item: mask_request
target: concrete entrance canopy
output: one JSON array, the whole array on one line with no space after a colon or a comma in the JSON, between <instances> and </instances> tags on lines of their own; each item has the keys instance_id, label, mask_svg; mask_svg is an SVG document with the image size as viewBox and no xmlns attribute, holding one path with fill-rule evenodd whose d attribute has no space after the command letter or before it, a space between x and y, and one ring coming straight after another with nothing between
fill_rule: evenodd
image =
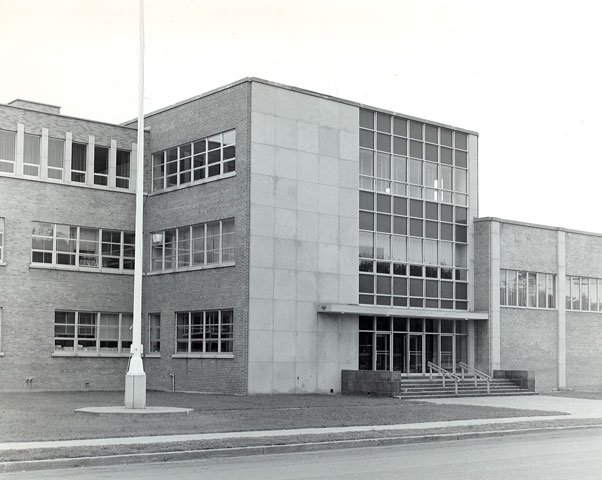
<instances>
[{"instance_id":1,"label":"concrete entrance canopy","mask_svg":"<svg viewBox=\"0 0 602 480\"><path fill-rule=\"evenodd\" d=\"M327 314L352 314L372 316L397 316L406 317L429 318L464 320L488 320L489 317L488 312L448 311L435 309L411 308L403 308L380 306L365 305L343 304L323 303L317 305L317 312Z\"/></svg>"}]
</instances>

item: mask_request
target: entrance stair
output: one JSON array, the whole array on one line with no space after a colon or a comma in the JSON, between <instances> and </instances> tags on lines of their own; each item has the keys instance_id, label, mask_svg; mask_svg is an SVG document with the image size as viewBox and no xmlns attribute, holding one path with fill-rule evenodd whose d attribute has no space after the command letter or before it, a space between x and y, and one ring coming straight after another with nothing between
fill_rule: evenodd
<instances>
[{"instance_id":1,"label":"entrance stair","mask_svg":"<svg viewBox=\"0 0 602 480\"><path fill-rule=\"evenodd\" d=\"M459 372L453 373L429 361L427 365L429 377L401 379L399 394L395 397L403 399L484 396L493 395L500 396L523 395L534 395L535 391L529 390L507 378L494 378L462 362L458 364Z\"/></svg>"},{"instance_id":2,"label":"entrance stair","mask_svg":"<svg viewBox=\"0 0 602 480\"><path fill-rule=\"evenodd\" d=\"M402 379L400 382L400 391L396 398L405 399L460 397L483 396L491 395L500 396L525 395L534 395L535 393L526 389L519 387L509 380L503 379L490 379L489 394L487 387L487 380L483 379L476 379L476 387L474 377L465 376L464 380L458 382L457 392L453 381L447 380L443 386L442 378L435 377L414 378Z\"/></svg>"}]
</instances>

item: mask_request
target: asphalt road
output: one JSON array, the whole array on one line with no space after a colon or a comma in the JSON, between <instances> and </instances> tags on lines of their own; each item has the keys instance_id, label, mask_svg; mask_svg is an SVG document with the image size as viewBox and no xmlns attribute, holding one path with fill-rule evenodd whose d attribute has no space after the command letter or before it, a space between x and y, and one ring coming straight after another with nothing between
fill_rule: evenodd
<instances>
[{"instance_id":1,"label":"asphalt road","mask_svg":"<svg viewBox=\"0 0 602 480\"><path fill-rule=\"evenodd\" d=\"M602 478L602 429L562 431L542 434L530 434L480 439L370 448L335 450L305 453L284 454L148 464L125 465L16 473L0 475L1 479L60 479L64 480L85 479L200 479L204 480L223 479L269 480L274 479L355 479L368 480L393 479L400 480L443 479L482 480L510 479L531 480L572 479L585 480Z\"/></svg>"}]
</instances>

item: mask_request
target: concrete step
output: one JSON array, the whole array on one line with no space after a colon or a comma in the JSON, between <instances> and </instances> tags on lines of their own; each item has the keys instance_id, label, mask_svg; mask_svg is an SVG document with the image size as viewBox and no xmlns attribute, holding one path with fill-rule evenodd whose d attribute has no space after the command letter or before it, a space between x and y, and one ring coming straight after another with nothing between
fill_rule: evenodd
<instances>
[{"instance_id":1,"label":"concrete step","mask_svg":"<svg viewBox=\"0 0 602 480\"><path fill-rule=\"evenodd\" d=\"M507 396L530 395L537 395L537 392L523 391L518 392L511 392L493 393L493 392L489 395L485 393L478 393L474 394L468 393L461 393L459 392L457 396L453 393L441 393L425 395L396 395L393 397L403 400L421 399L440 398L468 397L480 396Z\"/></svg>"}]
</instances>

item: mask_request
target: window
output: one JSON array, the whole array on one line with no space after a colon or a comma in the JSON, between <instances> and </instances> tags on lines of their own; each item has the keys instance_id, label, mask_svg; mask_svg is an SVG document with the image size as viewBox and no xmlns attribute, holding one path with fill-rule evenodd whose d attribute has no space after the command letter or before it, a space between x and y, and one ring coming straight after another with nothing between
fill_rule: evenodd
<instances>
[{"instance_id":1,"label":"window","mask_svg":"<svg viewBox=\"0 0 602 480\"><path fill-rule=\"evenodd\" d=\"M35 223L32 230L32 263L72 267L80 267L96 269L134 270L134 233L57 224L41 223Z\"/></svg>"},{"instance_id":2,"label":"window","mask_svg":"<svg viewBox=\"0 0 602 480\"><path fill-rule=\"evenodd\" d=\"M159 152L153 153L152 160L153 191L158 191L186 184L203 181L212 177L218 178L235 171L236 138L235 130L231 130Z\"/></svg>"},{"instance_id":3,"label":"window","mask_svg":"<svg viewBox=\"0 0 602 480\"><path fill-rule=\"evenodd\" d=\"M23 169L23 175L38 177L39 175L40 153L40 137L36 135L24 134L24 146Z\"/></svg>"},{"instance_id":4,"label":"window","mask_svg":"<svg viewBox=\"0 0 602 480\"><path fill-rule=\"evenodd\" d=\"M149 341L148 354L155 354L160 353L160 313L149 313L149 323L148 327L149 337Z\"/></svg>"},{"instance_id":5,"label":"window","mask_svg":"<svg viewBox=\"0 0 602 480\"><path fill-rule=\"evenodd\" d=\"M566 276L566 310L589 311L602 311L602 279L585 277ZM550 288L548 285L547 291L549 292Z\"/></svg>"},{"instance_id":6,"label":"window","mask_svg":"<svg viewBox=\"0 0 602 480\"><path fill-rule=\"evenodd\" d=\"M93 356L112 355L129 355L132 341L132 315L128 313L94 312L68 311L56 311L54 323L54 354Z\"/></svg>"},{"instance_id":7,"label":"window","mask_svg":"<svg viewBox=\"0 0 602 480\"><path fill-rule=\"evenodd\" d=\"M210 310L208 311L180 312L176 313L176 353L191 355L208 356L218 356L222 355L231 356L233 349L233 310Z\"/></svg>"},{"instance_id":8,"label":"window","mask_svg":"<svg viewBox=\"0 0 602 480\"><path fill-rule=\"evenodd\" d=\"M71 172L71 181L75 182L84 183L86 182L86 165L87 147L85 144L81 144L73 142L72 145Z\"/></svg>"},{"instance_id":9,"label":"window","mask_svg":"<svg viewBox=\"0 0 602 480\"><path fill-rule=\"evenodd\" d=\"M234 262L234 218L219 221L156 232L151 233L151 271L182 270L191 268L225 264L229 265Z\"/></svg>"},{"instance_id":10,"label":"window","mask_svg":"<svg viewBox=\"0 0 602 480\"><path fill-rule=\"evenodd\" d=\"M64 141L60 139L50 138L48 140L48 178L52 179L61 180L63 179L64 150Z\"/></svg>"},{"instance_id":11,"label":"window","mask_svg":"<svg viewBox=\"0 0 602 480\"><path fill-rule=\"evenodd\" d=\"M533 308L555 308L555 281L556 276L552 274L507 270L502 269L500 273L500 304L503 306L513 306Z\"/></svg>"},{"instance_id":12,"label":"window","mask_svg":"<svg viewBox=\"0 0 602 480\"><path fill-rule=\"evenodd\" d=\"M0 130L0 173L14 173L15 155L16 133L14 132L4 130Z\"/></svg>"},{"instance_id":13,"label":"window","mask_svg":"<svg viewBox=\"0 0 602 480\"><path fill-rule=\"evenodd\" d=\"M121 188L128 189L130 185L130 152L118 149L116 157L116 187Z\"/></svg>"},{"instance_id":14,"label":"window","mask_svg":"<svg viewBox=\"0 0 602 480\"><path fill-rule=\"evenodd\" d=\"M108 186L109 155L109 148L100 146L94 146L94 184L99 185Z\"/></svg>"},{"instance_id":15,"label":"window","mask_svg":"<svg viewBox=\"0 0 602 480\"><path fill-rule=\"evenodd\" d=\"M5 223L4 218L0 217L0 263L4 263L4 227Z\"/></svg>"}]
</instances>

